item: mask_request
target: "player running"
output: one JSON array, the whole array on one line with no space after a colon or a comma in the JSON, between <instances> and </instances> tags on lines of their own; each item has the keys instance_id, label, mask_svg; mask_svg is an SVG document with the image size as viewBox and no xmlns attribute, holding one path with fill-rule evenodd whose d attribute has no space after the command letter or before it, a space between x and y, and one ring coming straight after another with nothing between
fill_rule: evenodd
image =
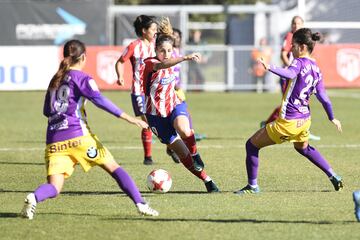
<instances>
[{"instance_id":1,"label":"player running","mask_svg":"<svg viewBox=\"0 0 360 240\"><path fill-rule=\"evenodd\" d=\"M293 142L295 150L307 158L324 172L328 176L336 191L342 190L343 186L342 178L336 174L329 164L316 149L309 144L309 131L311 123L311 119L309 103L310 96L315 93L317 98L321 103L327 114L328 118L336 127L338 131L342 132L341 123L334 116L331 102L327 95L325 90L321 72L315 61L310 56L316 43L320 38L319 33L312 33L310 29L306 28L302 28L295 32L292 39L292 52L295 58L288 68L281 68L267 65L261 58L260 60L265 69L281 77L288 79L287 87L284 93L278 118L256 132L246 143L246 166L248 178L248 185L234 193L238 194L255 193L260 192L257 179L259 160L258 156L260 148L275 144L280 144L284 142Z\"/></svg>"},{"instance_id":2,"label":"player running","mask_svg":"<svg viewBox=\"0 0 360 240\"><path fill-rule=\"evenodd\" d=\"M168 19L163 21L164 25L160 29L162 33L157 36L155 47L156 52L156 56L145 60L144 81L144 89L146 100L146 117L151 128L163 144L165 144L176 153L180 160L188 170L204 182L208 192L218 192L219 190L215 184L202 167L198 168L194 163L192 156L198 155L197 150L196 143L194 135L189 126L189 116L185 104L182 104L175 92L175 85L176 75L172 67L183 61L199 61L200 57L199 54L195 53L180 57L172 58L173 48L172 28ZM191 134L181 139L177 132L181 126L187 126L187 131Z\"/></svg>"},{"instance_id":3,"label":"player running","mask_svg":"<svg viewBox=\"0 0 360 240\"><path fill-rule=\"evenodd\" d=\"M141 120L129 116L101 94L94 80L88 75L82 71L85 66L86 60L85 45L81 42L77 40L70 40L64 45L63 54L64 58L61 62L58 71L53 77L48 88L45 99L43 113L48 119L45 155L45 159L47 171L47 183L41 185L32 193L26 195L24 206L21 214L24 218L33 219L37 204L50 198L54 198L60 194L65 180L71 176L78 162L85 172L89 171L92 167L98 165L106 171L113 177L120 187L132 200L136 206L141 215L157 216L158 212L145 203L135 183L125 170L120 167L108 150L91 131L87 123L85 108L86 100L89 100L97 106L115 116L144 129L148 127L147 123Z\"/></svg>"}]
</instances>

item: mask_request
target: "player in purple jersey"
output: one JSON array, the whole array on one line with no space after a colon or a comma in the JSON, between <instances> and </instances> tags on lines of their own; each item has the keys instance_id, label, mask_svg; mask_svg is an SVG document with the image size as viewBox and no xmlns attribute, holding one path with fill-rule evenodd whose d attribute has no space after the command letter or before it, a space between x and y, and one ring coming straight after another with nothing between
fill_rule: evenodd
<instances>
[{"instance_id":1,"label":"player in purple jersey","mask_svg":"<svg viewBox=\"0 0 360 240\"><path fill-rule=\"evenodd\" d=\"M234 193L238 194L259 193L260 189L257 182L257 178L259 161L258 155L261 148L275 144L280 144L287 141L293 142L295 150L307 158L324 172L328 176L336 191L342 190L343 186L342 178L335 173L329 164L315 148L309 145L309 131L311 123L309 100L311 95L315 93L317 98L321 103L327 114L328 118L336 127L338 131L342 132L341 123L334 116L331 103L325 91L322 75L319 68L314 60L310 56L317 40L321 39L319 33L313 33L307 28L303 28L296 31L293 36L292 43L292 52L295 58L288 68L279 68L274 66L270 66L261 59L260 60L265 69L281 77L288 79L288 84L282 100L279 117L273 122L266 124L266 127L259 130L246 142L246 165L248 180L248 185Z\"/></svg>"},{"instance_id":2,"label":"player in purple jersey","mask_svg":"<svg viewBox=\"0 0 360 240\"><path fill-rule=\"evenodd\" d=\"M58 70L51 80L46 94L43 113L48 118L48 122L45 155L45 159L47 170L47 183L41 185L32 193L26 195L24 206L21 214L24 218L33 219L37 203L41 202L47 199L56 197L61 192L65 179L71 176L77 163L87 172L94 166L98 165L111 175L115 179L119 186L132 200L136 206L141 215L157 216L158 212L150 207L143 199L135 183L125 170L120 167L106 147L104 147L96 136L91 132L87 122L86 112L84 107L87 99L97 106L115 116L144 129L148 127L147 123L132 117L121 110L108 99L103 96L98 89L95 81L88 75L81 70L85 67L86 60L85 45L81 42L77 40L70 40L64 45L63 54L64 58L61 62Z\"/></svg>"}]
</instances>

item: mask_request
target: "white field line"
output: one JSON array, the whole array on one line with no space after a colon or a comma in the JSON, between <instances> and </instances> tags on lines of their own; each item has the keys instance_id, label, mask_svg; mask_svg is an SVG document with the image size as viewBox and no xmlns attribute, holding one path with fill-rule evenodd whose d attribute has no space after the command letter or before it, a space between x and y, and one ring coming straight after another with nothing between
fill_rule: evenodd
<instances>
[{"instance_id":1,"label":"white field line","mask_svg":"<svg viewBox=\"0 0 360 240\"><path fill-rule=\"evenodd\" d=\"M0 148L0 152L17 152L38 151L44 151L44 147L24 147L18 148L10 147L6 147L4 148ZM333 148L346 149L359 148L360 150L360 144L319 144L314 145L318 148ZM204 144L198 145L199 150L200 149L220 149L241 148L245 148L244 143L240 143L236 145L202 145ZM108 149L113 150L143 150L143 146L106 146ZM283 148L287 148L292 147L292 144L283 144L279 145L275 145L269 147ZM153 146L154 149L165 149L164 145L157 144L157 146Z\"/></svg>"},{"instance_id":2,"label":"white field line","mask_svg":"<svg viewBox=\"0 0 360 240\"><path fill-rule=\"evenodd\" d=\"M360 99L360 93L350 93L334 91L329 90L328 92L327 90L327 92L330 97L334 97L349 98Z\"/></svg>"}]
</instances>

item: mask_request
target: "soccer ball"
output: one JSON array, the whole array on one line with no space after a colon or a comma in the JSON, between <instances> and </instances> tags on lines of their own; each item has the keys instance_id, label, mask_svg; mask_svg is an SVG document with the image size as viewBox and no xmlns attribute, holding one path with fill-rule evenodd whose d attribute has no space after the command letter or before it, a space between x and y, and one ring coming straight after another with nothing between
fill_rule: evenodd
<instances>
[{"instance_id":1,"label":"soccer ball","mask_svg":"<svg viewBox=\"0 0 360 240\"><path fill-rule=\"evenodd\" d=\"M156 169L152 171L151 171L147 177L147 185L150 191L157 193L165 193L169 191L172 185L172 179L169 173L166 171L162 169Z\"/></svg>"}]
</instances>

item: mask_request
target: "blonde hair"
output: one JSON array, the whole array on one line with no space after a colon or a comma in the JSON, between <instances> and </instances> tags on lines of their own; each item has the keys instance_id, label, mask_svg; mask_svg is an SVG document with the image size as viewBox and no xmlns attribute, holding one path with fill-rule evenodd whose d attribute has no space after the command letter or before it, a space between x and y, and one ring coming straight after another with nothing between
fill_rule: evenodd
<instances>
[{"instance_id":1,"label":"blonde hair","mask_svg":"<svg viewBox=\"0 0 360 240\"><path fill-rule=\"evenodd\" d=\"M158 24L159 26L159 30L160 34L168 35L172 35L173 34L173 30L172 26L170 22L170 19L167 17L161 17L161 19L160 19Z\"/></svg>"}]
</instances>

